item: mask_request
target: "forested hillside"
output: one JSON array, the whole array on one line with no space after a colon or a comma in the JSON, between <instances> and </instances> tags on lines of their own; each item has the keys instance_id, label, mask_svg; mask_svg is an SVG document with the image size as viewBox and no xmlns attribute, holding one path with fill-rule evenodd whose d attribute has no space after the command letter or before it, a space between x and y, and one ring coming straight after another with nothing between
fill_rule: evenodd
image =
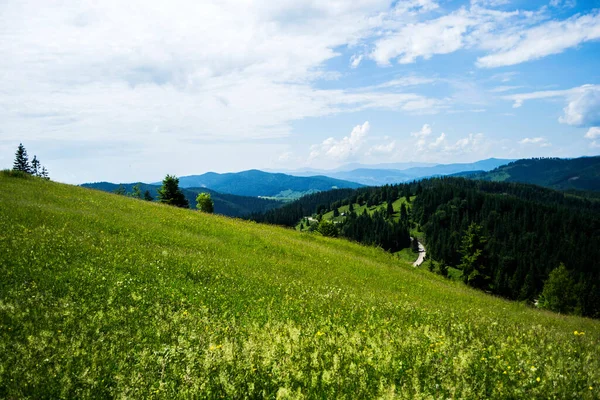
<instances>
[{"instance_id":1,"label":"forested hillside","mask_svg":"<svg viewBox=\"0 0 600 400\"><path fill-rule=\"evenodd\" d=\"M214 204L214 213L235 217L242 217L254 213L265 212L272 209L280 207L283 203L276 200L263 199L256 197L240 196L217 192L213 190L205 188L189 188L181 189L193 210L196 206L196 196L200 193L205 192L210 194ZM155 200L158 196L158 190L161 185L152 185L140 183L117 184L106 182L99 182L95 183L88 183L81 185L83 187L96 189L108 192L115 192L121 187L125 194L131 193L134 186L138 185L142 193L147 190Z\"/></svg>"},{"instance_id":2,"label":"forested hillside","mask_svg":"<svg viewBox=\"0 0 600 400\"><path fill-rule=\"evenodd\" d=\"M563 263L570 272L572 291L567 309L587 316L600 317L600 203L571 197L558 192L526 185L472 181L448 178L422 181L422 190L413 204L413 219L421 225L427 237L428 254L434 259L462 270L465 282L477 287L512 299L531 300L539 297L551 272Z\"/></svg>"},{"instance_id":3,"label":"forested hillside","mask_svg":"<svg viewBox=\"0 0 600 400\"><path fill-rule=\"evenodd\" d=\"M586 191L600 191L600 157L582 157L574 159L546 158L521 159L487 172L471 173L460 174L471 179L501 182L517 182L534 184L559 190Z\"/></svg>"}]
</instances>

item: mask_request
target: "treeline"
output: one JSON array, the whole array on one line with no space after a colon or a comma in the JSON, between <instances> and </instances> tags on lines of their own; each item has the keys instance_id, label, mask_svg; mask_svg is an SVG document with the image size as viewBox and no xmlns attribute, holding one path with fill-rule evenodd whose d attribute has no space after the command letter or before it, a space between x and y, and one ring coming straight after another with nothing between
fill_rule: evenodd
<instances>
[{"instance_id":1,"label":"treeline","mask_svg":"<svg viewBox=\"0 0 600 400\"><path fill-rule=\"evenodd\" d=\"M402 220L396 221L391 217L390 213L379 210L370 215L366 211L359 215L351 211L341 224L340 228L340 235L351 240L368 245L378 246L388 251L395 252L410 246L411 242L410 237L408 220Z\"/></svg>"},{"instance_id":2,"label":"treeline","mask_svg":"<svg viewBox=\"0 0 600 400\"><path fill-rule=\"evenodd\" d=\"M333 203L347 198L354 193L355 189L337 189L329 191L315 193L303 197L279 208L268 211L264 213L253 213L245 218L258 222L292 227L296 225L301 218L317 213L324 210L329 210Z\"/></svg>"},{"instance_id":3,"label":"treeline","mask_svg":"<svg viewBox=\"0 0 600 400\"><path fill-rule=\"evenodd\" d=\"M326 236L341 236L360 243L378 246L386 250L394 252L410 246L410 223L405 205L399 219L393 218L392 203L403 195L410 201L411 191L411 185L386 185L382 187L371 187L356 189L340 189L312 194L295 201L282 207L263 214L255 214L248 217L254 221L293 227L301 220L307 223L306 216L313 216L320 222L313 227ZM378 210L370 214L366 210L358 215L353 209L353 205L379 206L382 202L387 204L386 210ZM333 222L322 220L323 214L333 211L336 217L340 215L339 208L343 206L350 206L343 219Z\"/></svg>"},{"instance_id":4,"label":"treeline","mask_svg":"<svg viewBox=\"0 0 600 400\"><path fill-rule=\"evenodd\" d=\"M571 293L562 295L560 301L569 302L561 308L566 312L572 312L591 317L600 317L600 203L529 185L475 181L453 178L442 178L423 181L420 194L413 203L413 217L422 227L426 235L428 256L446 265L462 269L464 281L471 285L511 299L522 300L534 300L544 292L544 285L553 270L563 263L567 272L565 285L571 287Z\"/></svg>"},{"instance_id":5,"label":"treeline","mask_svg":"<svg viewBox=\"0 0 600 400\"><path fill-rule=\"evenodd\" d=\"M49 180L49 174L45 166L43 166L35 154L30 164L28 155L26 150L22 143L20 143L16 151L15 155L15 159L13 165L13 171L17 171Z\"/></svg>"}]
</instances>

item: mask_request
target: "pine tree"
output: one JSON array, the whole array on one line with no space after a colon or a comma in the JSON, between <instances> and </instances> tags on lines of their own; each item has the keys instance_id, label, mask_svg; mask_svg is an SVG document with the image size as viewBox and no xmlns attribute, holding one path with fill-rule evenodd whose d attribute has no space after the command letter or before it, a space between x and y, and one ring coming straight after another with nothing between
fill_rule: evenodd
<instances>
[{"instance_id":1,"label":"pine tree","mask_svg":"<svg viewBox=\"0 0 600 400\"><path fill-rule=\"evenodd\" d=\"M463 270L463 280L468 284L475 287L483 289L487 289L489 285L490 279L487 263L487 259L485 255L485 246L488 240L481 234L482 227L474 223L471 223L462 239L460 252L462 256L459 268Z\"/></svg>"},{"instance_id":2,"label":"pine tree","mask_svg":"<svg viewBox=\"0 0 600 400\"><path fill-rule=\"evenodd\" d=\"M31 163L31 174L35 176L40 177L41 175L41 166L39 160L38 160L36 155L34 155L34 157Z\"/></svg>"},{"instance_id":3,"label":"pine tree","mask_svg":"<svg viewBox=\"0 0 600 400\"><path fill-rule=\"evenodd\" d=\"M387 217L390 218L393 216L394 211L393 209L393 205L391 201L387 203Z\"/></svg>"},{"instance_id":4,"label":"pine tree","mask_svg":"<svg viewBox=\"0 0 600 400\"><path fill-rule=\"evenodd\" d=\"M179 187L179 180L176 176L166 175L162 183L162 187L158 190L158 194L159 202L183 208L189 208L189 203L185 196Z\"/></svg>"},{"instance_id":5,"label":"pine tree","mask_svg":"<svg viewBox=\"0 0 600 400\"><path fill-rule=\"evenodd\" d=\"M149 190L146 190L144 193L144 200L147 201L152 201L154 200L152 196L151 195Z\"/></svg>"},{"instance_id":6,"label":"pine tree","mask_svg":"<svg viewBox=\"0 0 600 400\"><path fill-rule=\"evenodd\" d=\"M13 170L17 171L21 171L26 173L31 174L31 166L29 165L27 152L22 143L20 143L16 152L15 156L15 160L13 166Z\"/></svg>"},{"instance_id":7,"label":"pine tree","mask_svg":"<svg viewBox=\"0 0 600 400\"><path fill-rule=\"evenodd\" d=\"M49 174L46 168L44 167L42 167L42 170L40 174L40 177L44 178L42 179L50 180Z\"/></svg>"}]
</instances>

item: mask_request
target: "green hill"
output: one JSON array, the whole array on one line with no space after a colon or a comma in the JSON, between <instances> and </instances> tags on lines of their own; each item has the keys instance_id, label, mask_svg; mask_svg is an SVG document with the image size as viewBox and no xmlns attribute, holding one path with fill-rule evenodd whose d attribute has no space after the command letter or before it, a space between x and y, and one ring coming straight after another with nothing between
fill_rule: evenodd
<instances>
[{"instance_id":1,"label":"green hill","mask_svg":"<svg viewBox=\"0 0 600 400\"><path fill-rule=\"evenodd\" d=\"M6 171L0 178L0 398L62 398L119 397L142 398L411 398L598 398L600 377L600 325L598 321L543 312L479 292L402 263L386 252L341 240L150 203L107 193L30 178L11 177Z\"/></svg>"},{"instance_id":2,"label":"green hill","mask_svg":"<svg viewBox=\"0 0 600 400\"><path fill-rule=\"evenodd\" d=\"M280 207L284 204L280 201L271 199L263 199L255 197L231 195L232 194L221 193L205 188L187 188L182 190L192 209L196 209L196 198L199 193L206 192L210 194L214 203L215 213L235 217L241 217L249 214L263 212ZM80 186L100 190L113 193L121 185L130 194L136 184L140 186L142 193L148 190L155 200L158 196L159 185L152 185L140 183L117 184L106 182L98 182L94 183L87 183Z\"/></svg>"},{"instance_id":3,"label":"green hill","mask_svg":"<svg viewBox=\"0 0 600 400\"><path fill-rule=\"evenodd\" d=\"M517 160L488 172L472 173L468 172L454 175L467 177L471 179L501 182L517 182L534 184L558 190L575 191L600 191L600 156L594 157L583 157L574 159L542 158Z\"/></svg>"}]
</instances>

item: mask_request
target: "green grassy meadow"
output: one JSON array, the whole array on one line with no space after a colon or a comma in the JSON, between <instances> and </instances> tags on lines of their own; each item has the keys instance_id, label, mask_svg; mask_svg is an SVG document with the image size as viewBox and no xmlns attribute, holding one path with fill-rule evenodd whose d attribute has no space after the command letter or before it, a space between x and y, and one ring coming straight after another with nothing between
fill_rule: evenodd
<instances>
[{"instance_id":1,"label":"green grassy meadow","mask_svg":"<svg viewBox=\"0 0 600 400\"><path fill-rule=\"evenodd\" d=\"M524 305L493 297L425 271L381 250L312 234L186 210L33 178L16 178L5 172L0 177L0 398L330 398L490 398L589 399L600 398L600 322L535 310Z\"/></svg>"}]
</instances>

